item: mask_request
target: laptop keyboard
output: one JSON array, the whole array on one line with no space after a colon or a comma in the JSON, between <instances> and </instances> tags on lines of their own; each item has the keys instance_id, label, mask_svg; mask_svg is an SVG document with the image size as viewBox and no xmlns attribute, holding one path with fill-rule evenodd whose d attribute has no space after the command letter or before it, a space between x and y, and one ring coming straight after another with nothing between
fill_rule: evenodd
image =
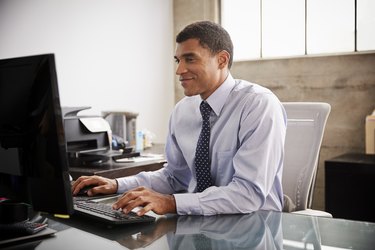
<instances>
[{"instance_id":1,"label":"laptop keyboard","mask_svg":"<svg viewBox=\"0 0 375 250\"><path fill-rule=\"evenodd\" d=\"M151 222L156 221L154 217L146 215L140 216L133 212L129 212L127 215L122 212L117 210L113 210L110 204L101 203L86 199L80 199L74 196L74 208L78 213L83 214L107 223L110 224L125 224L134 223Z\"/></svg>"}]
</instances>

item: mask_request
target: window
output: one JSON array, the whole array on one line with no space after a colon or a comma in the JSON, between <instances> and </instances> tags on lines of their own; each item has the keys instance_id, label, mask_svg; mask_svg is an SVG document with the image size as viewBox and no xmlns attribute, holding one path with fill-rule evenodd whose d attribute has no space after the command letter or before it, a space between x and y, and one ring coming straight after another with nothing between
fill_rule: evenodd
<instances>
[{"instance_id":1,"label":"window","mask_svg":"<svg viewBox=\"0 0 375 250\"><path fill-rule=\"evenodd\" d=\"M260 10L260 1L238 0L233 1L227 0L222 0L222 11L223 9L222 21L223 27L225 27L230 34L234 45L234 60L239 60L252 59L261 57L261 32L260 11L252 11L255 10Z\"/></svg>"},{"instance_id":2,"label":"window","mask_svg":"<svg viewBox=\"0 0 375 250\"><path fill-rule=\"evenodd\" d=\"M375 0L357 0L357 50L359 51L374 50L375 48L375 10Z\"/></svg>"},{"instance_id":3,"label":"window","mask_svg":"<svg viewBox=\"0 0 375 250\"><path fill-rule=\"evenodd\" d=\"M306 47L307 54L335 53L338 52L351 52L355 50L355 40L354 36L355 32L355 11L354 0L311 0L307 2L307 28L306 41L307 49Z\"/></svg>"},{"instance_id":4,"label":"window","mask_svg":"<svg viewBox=\"0 0 375 250\"><path fill-rule=\"evenodd\" d=\"M262 57L292 56L305 54L305 17L304 13L305 7L304 1L298 0L263 0L262 9Z\"/></svg>"},{"instance_id":5,"label":"window","mask_svg":"<svg viewBox=\"0 0 375 250\"><path fill-rule=\"evenodd\" d=\"M375 50L375 17L375 1L370 0L272 0L221 0L221 18L223 27L227 29L231 36L235 47L234 60L246 60L260 58L283 57L313 54L335 53Z\"/></svg>"}]
</instances>

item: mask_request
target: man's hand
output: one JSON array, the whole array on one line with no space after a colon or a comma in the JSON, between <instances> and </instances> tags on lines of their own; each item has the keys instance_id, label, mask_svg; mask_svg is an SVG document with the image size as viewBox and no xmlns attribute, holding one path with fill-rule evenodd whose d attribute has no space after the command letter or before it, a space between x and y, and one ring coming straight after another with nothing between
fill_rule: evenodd
<instances>
[{"instance_id":1,"label":"man's hand","mask_svg":"<svg viewBox=\"0 0 375 250\"><path fill-rule=\"evenodd\" d=\"M157 214L161 215L162 214L172 213L176 213L176 205L175 200L173 195L169 195L158 193L150 189L143 187L138 187L123 194L119 200L113 204L113 208L117 210L121 208L124 213L128 213L133 209L140 206L143 207L137 213L140 217L146 213L151 210Z\"/></svg>"},{"instance_id":2,"label":"man's hand","mask_svg":"<svg viewBox=\"0 0 375 250\"><path fill-rule=\"evenodd\" d=\"M75 180L72 186L72 191L73 195L77 195L79 191L83 188L87 186L95 186L86 192L88 196L93 196L97 194L112 194L117 192L117 183L115 179L110 179L93 175L95 176L83 176L79 177L76 181Z\"/></svg>"}]
</instances>

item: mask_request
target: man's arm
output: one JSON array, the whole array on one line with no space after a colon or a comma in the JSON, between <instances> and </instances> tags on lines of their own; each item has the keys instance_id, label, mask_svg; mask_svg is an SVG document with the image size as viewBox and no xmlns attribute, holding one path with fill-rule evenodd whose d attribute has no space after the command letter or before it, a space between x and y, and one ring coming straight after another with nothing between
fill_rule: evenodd
<instances>
[{"instance_id":1,"label":"man's arm","mask_svg":"<svg viewBox=\"0 0 375 250\"><path fill-rule=\"evenodd\" d=\"M162 169L150 172L142 172L134 176L126 177L117 179L119 185L117 193L125 193L114 205L114 209L122 208L124 212L128 212L138 206L143 206L143 208L137 212L141 215L151 210L159 214L172 213L176 213L176 202L174 196L170 194L178 192L186 192L191 178L191 173L181 152L174 138L171 134L171 128L169 134L168 134L166 146L166 156L167 162Z\"/></svg>"}]
</instances>

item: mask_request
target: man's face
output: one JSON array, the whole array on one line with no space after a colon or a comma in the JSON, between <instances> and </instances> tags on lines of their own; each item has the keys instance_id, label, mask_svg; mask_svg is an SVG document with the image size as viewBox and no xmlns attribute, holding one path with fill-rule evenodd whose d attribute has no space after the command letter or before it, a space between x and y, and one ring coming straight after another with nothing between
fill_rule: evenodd
<instances>
[{"instance_id":1,"label":"man's face","mask_svg":"<svg viewBox=\"0 0 375 250\"><path fill-rule=\"evenodd\" d=\"M178 64L176 73L179 77L181 84L184 89L184 93L186 96L201 95L202 99L205 99L211 95L221 83L220 78L219 60L217 55L213 55L209 50L201 46L197 39L189 39L177 45L175 56L176 63Z\"/></svg>"}]
</instances>

